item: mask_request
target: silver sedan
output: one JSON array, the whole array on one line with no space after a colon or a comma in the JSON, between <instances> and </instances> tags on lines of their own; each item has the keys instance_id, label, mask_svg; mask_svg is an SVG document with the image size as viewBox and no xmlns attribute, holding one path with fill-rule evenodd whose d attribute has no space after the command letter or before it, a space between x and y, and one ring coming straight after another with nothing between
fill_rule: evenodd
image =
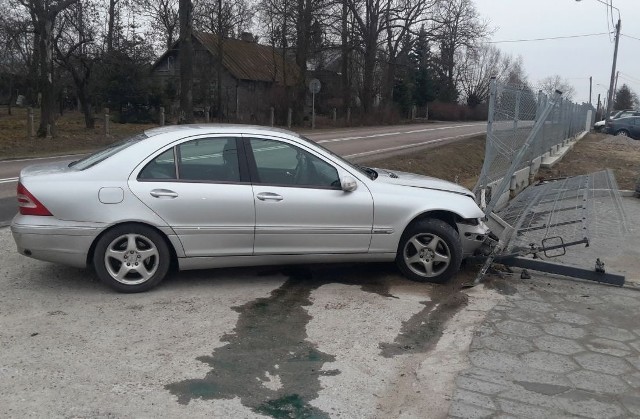
<instances>
[{"instance_id":1,"label":"silver sedan","mask_svg":"<svg viewBox=\"0 0 640 419\"><path fill-rule=\"evenodd\" d=\"M172 266L182 269L325 262L396 261L401 272L413 281L445 282L457 273L462 259L479 250L489 233L471 192L456 184L424 176L356 166L303 137L289 131L240 125L157 127L77 161L27 167L21 172L18 187L19 213L10 225L19 253L29 257L79 267L93 266L101 280L122 293L146 291L161 282Z\"/></svg>"}]
</instances>

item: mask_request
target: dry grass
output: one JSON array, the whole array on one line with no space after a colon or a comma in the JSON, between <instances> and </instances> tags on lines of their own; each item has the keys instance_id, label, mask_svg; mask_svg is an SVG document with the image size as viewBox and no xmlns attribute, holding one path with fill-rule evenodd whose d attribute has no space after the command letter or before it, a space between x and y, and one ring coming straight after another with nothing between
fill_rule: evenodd
<instances>
[{"instance_id":1,"label":"dry grass","mask_svg":"<svg viewBox=\"0 0 640 419\"><path fill-rule=\"evenodd\" d=\"M538 174L538 178L553 178L571 176L590 173L600 171L608 168L613 170L620 189L634 190L636 183L640 177L640 141L622 137L614 137L609 135L592 133L576 144L573 148L557 165L550 169L542 169Z\"/></svg>"},{"instance_id":2,"label":"dry grass","mask_svg":"<svg viewBox=\"0 0 640 419\"><path fill-rule=\"evenodd\" d=\"M155 126L148 124L122 124L110 122L110 136L104 136L104 124L102 116L97 115L95 130L89 130L84 127L84 120L82 114L78 112L67 112L57 120L56 124L58 135L53 138L36 138L28 139L27 134L27 113L25 108L12 108L12 115L8 115L6 107L1 107L0 112L0 159L43 156L91 151L102 147L106 145ZM39 113L36 109L34 118L36 129L39 122Z\"/></svg>"},{"instance_id":3,"label":"dry grass","mask_svg":"<svg viewBox=\"0 0 640 419\"><path fill-rule=\"evenodd\" d=\"M411 153L367 162L367 166L383 168L420 174L457 182L470 189L474 186L481 171L484 157L485 145L485 136L481 135L434 148L417 151Z\"/></svg>"}]
</instances>

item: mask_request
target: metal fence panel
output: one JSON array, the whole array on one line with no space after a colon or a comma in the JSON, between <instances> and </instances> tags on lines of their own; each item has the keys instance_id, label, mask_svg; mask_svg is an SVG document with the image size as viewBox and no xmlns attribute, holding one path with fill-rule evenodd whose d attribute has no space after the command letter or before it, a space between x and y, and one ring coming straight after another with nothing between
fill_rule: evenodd
<instances>
[{"instance_id":1,"label":"metal fence panel","mask_svg":"<svg viewBox=\"0 0 640 419\"><path fill-rule=\"evenodd\" d=\"M553 154L570 139L585 129L589 112L594 109L588 104L579 105L557 97L548 97L541 92L535 92L526 86L516 86L499 83L494 79L491 83L485 155L484 163L480 177L474 189L479 204L490 213L509 189L512 176L524 169L536 167L544 155Z\"/></svg>"}]
</instances>

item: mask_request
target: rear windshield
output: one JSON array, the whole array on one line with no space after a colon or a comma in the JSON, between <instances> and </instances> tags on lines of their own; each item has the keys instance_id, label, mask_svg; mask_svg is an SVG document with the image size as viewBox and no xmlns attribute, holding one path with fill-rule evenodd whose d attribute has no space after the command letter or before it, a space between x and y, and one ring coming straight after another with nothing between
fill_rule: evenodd
<instances>
[{"instance_id":1,"label":"rear windshield","mask_svg":"<svg viewBox=\"0 0 640 419\"><path fill-rule=\"evenodd\" d=\"M106 148L96 152L80 160L71 163L69 167L79 170L84 170L101 162L111 156L148 137L145 133L141 133L123 140L119 142L112 144Z\"/></svg>"}]
</instances>

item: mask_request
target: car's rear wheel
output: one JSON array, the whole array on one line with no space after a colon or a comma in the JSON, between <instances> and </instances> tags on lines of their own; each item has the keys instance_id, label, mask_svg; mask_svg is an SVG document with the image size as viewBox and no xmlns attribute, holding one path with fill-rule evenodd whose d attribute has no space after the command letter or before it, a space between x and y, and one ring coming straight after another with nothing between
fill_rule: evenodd
<instances>
[{"instance_id":1,"label":"car's rear wheel","mask_svg":"<svg viewBox=\"0 0 640 419\"><path fill-rule=\"evenodd\" d=\"M170 264L170 253L167 245L159 233L149 227L138 224L127 224L115 227L100 237L94 252L93 261L96 272L101 281L120 292L132 293L147 291L161 282L167 274Z\"/></svg>"},{"instance_id":2,"label":"car's rear wheel","mask_svg":"<svg viewBox=\"0 0 640 419\"><path fill-rule=\"evenodd\" d=\"M411 224L402 235L397 253L396 262L401 272L410 279L422 282L444 283L449 280L458 272L462 259L462 248L457 231L447 223L438 219L426 219Z\"/></svg>"},{"instance_id":3,"label":"car's rear wheel","mask_svg":"<svg viewBox=\"0 0 640 419\"><path fill-rule=\"evenodd\" d=\"M627 131L623 129L618 131L615 133L615 137L616 136L630 137L630 133Z\"/></svg>"}]
</instances>

